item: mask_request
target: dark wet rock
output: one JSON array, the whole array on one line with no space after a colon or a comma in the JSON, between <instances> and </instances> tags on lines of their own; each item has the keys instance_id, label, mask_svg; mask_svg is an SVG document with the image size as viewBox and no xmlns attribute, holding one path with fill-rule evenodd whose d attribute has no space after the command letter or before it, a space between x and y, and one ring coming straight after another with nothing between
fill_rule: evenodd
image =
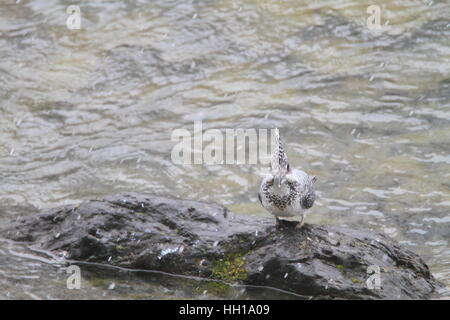
<instances>
[{"instance_id":1,"label":"dark wet rock","mask_svg":"<svg viewBox=\"0 0 450 320\"><path fill-rule=\"evenodd\" d=\"M298 231L289 221L278 227L274 227L274 219L232 214L219 205L193 201L166 198L148 194L124 193L98 201L85 202L78 206L66 206L49 210L36 216L18 219L0 231L1 236L18 241L25 241L52 251L66 251L69 259L96 262L129 268L155 270L179 274L197 276L257 286L269 286L293 292L306 298L377 299L421 299L432 298L440 287L421 258L384 235L334 226L306 225ZM366 282L370 276L367 272L369 266L376 266L380 268L381 289L369 289Z\"/></svg>"}]
</instances>

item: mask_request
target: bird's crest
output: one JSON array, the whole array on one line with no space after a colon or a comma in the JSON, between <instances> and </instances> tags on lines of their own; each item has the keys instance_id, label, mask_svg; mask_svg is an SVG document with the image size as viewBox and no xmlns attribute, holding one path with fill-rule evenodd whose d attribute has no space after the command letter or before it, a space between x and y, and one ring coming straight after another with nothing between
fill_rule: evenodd
<instances>
[{"instance_id":1,"label":"bird's crest","mask_svg":"<svg viewBox=\"0 0 450 320\"><path fill-rule=\"evenodd\" d=\"M275 128L274 132L275 136L271 141L275 143L272 148L273 152L272 151L271 166L272 174L276 176L283 176L290 171L290 166L285 152L283 148L278 128Z\"/></svg>"}]
</instances>

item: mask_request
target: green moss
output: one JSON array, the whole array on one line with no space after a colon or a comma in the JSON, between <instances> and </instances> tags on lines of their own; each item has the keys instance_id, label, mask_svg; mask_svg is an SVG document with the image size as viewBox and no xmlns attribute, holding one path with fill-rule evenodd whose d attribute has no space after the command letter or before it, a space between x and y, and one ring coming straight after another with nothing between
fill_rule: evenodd
<instances>
[{"instance_id":1,"label":"green moss","mask_svg":"<svg viewBox=\"0 0 450 320\"><path fill-rule=\"evenodd\" d=\"M223 259L216 260L212 264L212 277L217 279L230 282L240 280L245 280L247 277L247 272L245 268L245 261L243 258L244 254L240 253L227 253Z\"/></svg>"},{"instance_id":2,"label":"green moss","mask_svg":"<svg viewBox=\"0 0 450 320\"><path fill-rule=\"evenodd\" d=\"M206 290L209 295L226 298L235 291L227 283L229 283L247 279L248 275L245 267L246 263L244 257L249 252L232 252L225 254L224 258L216 260L211 262L211 278L227 282L226 283L211 281L203 284L197 288L198 294L202 294Z\"/></svg>"},{"instance_id":3,"label":"green moss","mask_svg":"<svg viewBox=\"0 0 450 320\"><path fill-rule=\"evenodd\" d=\"M356 284L357 283L361 283L362 281L358 279L354 278L351 278L352 283Z\"/></svg>"},{"instance_id":4,"label":"green moss","mask_svg":"<svg viewBox=\"0 0 450 320\"><path fill-rule=\"evenodd\" d=\"M336 268L341 271L345 270L344 269L344 266L342 265L336 265Z\"/></svg>"}]
</instances>

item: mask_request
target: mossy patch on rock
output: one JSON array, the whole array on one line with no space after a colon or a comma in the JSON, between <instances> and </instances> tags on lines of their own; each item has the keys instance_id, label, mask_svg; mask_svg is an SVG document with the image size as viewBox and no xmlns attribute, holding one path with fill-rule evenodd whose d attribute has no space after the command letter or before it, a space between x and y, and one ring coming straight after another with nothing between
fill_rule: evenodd
<instances>
[{"instance_id":1,"label":"mossy patch on rock","mask_svg":"<svg viewBox=\"0 0 450 320\"><path fill-rule=\"evenodd\" d=\"M228 253L221 259L217 260L212 263L212 274L211 274L214 279L217 279L230 282L240 280L244 280L248 277L245 265L244 254L240 253Z\"/></svg>"},{"instance_id":2,"label":"mossy patch on rock","mask_svg":"<svg viewBox=\"0 0 450 320\"><path fill-rule=\"evenodd\" d=\"M356 278L351 278L352 283L356 284L361 283L362 283L362 281Z\"/></svg>"}]
</instances>

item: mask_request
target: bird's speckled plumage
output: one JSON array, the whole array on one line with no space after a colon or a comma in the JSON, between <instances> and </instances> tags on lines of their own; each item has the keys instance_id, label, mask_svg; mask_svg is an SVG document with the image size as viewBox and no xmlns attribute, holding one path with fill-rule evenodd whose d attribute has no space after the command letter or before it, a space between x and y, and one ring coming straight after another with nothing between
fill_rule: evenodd
<instances>
[{"instance_id":1,"label":"bird's speckled plumage","mask_svg":"<svg viewBox=\"0 0 450 320\"><path fill-rule=\"evenodd\" d=\"M262 181L258 197L263 207L272 214L277 217L301 217L300 227L302 225L305 214L305 210L313 206L315 199L315 195L314 184L316 180L315 176L310 176L303 171L290 168L288 160L280 139L278 129L275 129L275 146L271 161L271 173L266 176Z\"/></svg>"}]
</instances>

